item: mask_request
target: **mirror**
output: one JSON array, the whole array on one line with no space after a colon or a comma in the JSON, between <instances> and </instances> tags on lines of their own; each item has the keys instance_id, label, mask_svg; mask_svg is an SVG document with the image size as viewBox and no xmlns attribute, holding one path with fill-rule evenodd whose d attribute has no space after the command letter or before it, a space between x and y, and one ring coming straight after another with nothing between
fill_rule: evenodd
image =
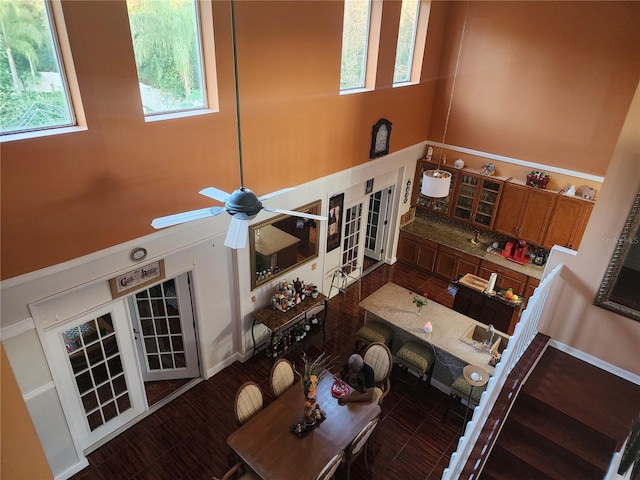
<instances>
[{"instance_id":1,"label":"mirror","mask_svg":"<svg viewBox=\"0 0 640 480\"><path fill-rule=\"evenodd\" d=\"M252 290L313 259L318 257L319 231L319 221L287 215L280 215L263 222L251 225L249 229L249 235L252 276ZM318 200L293 210L320 215L322 201Z\"/></svg>"},{"instance_id":2,"label":"mirror","mask_svg":"<svg viewBox=\"0 0 640 480\"><path fill-rule=\"evenodd\" d=\"M595 305L636 320L640 322L640 291L638 287L640 283L640 239L639 235L640 217L640 191L635 200L620 237L615 239L617 245L594 302Z\"/></svg>"}]
</instances>

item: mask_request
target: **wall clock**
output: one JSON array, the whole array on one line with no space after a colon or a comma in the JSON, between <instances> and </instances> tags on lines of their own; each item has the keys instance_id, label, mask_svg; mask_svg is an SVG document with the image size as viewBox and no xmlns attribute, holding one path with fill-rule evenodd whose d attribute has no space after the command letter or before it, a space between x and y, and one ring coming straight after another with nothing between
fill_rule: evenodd
<instances>
[{"instance_id":1,"label":"wall clock","mask_svg":"<svg viewBox=\"0 0 640 480\"><path fill-rule=\"evenodd\" d=\"M386 119L382 118L373 126L372 139L370 155L371 159L386 155L389 153L389 146L392 123Z\"/></svg>"},{"instance_id":2,"label":"wall clock","mask_svg":"<svg viewBox=\"0 0 640 480\"><path fill-rule=\"evenodd\" d=\"M137 262L141 261L145 259L147 255L147 250L143 248L139 247L131 251L130 256L131 260Z\"/></svg>"}]
</instances>

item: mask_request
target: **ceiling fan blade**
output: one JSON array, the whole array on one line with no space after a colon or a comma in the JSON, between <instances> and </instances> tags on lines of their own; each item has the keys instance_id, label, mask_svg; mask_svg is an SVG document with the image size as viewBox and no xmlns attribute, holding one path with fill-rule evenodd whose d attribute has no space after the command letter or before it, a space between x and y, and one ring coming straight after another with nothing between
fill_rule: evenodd
<instances>
[{"instance_id":1,"label":"ceiling fan blade","mask_svg":"<svg viewBox=\"0 0 640 480\"><path fill-rule=\"evenodd\" d=\"M271 212L285 214L305 218L320 220L327 220L327 217L322 216L313 214L296 211L292 211L275 208L263 207L263 211L264 210Z\"/></svg>"},{"instance_id":2,"label":"ceiling fan blade","mask_svg":"<svg viewBox=\"0 0 640 480\"><path fill-rule=\"evenodd\" d=\"M262 196L258 198L261 201L265 200L290 191L295 189L295 187L288 187Z\"/></svg>"},{"instance_id":3,"label":"ceiling fan blade","mask_svg":"<svg viewBox=\"0 0 640 480\"><path fill-rule=\"evenodd\" d=\"M216 215L226 210L222 207L209 207L203 209L195 210L157 218L153 220L151 224L154 228L158 229L183 223Z\"/></svg>"},{"instance_id":4,"label":"ceiling fan blade","mask_svg":"<svg viewBox=\"0 0 640 480\"><path fill-rule=\"evenodd\" d=\"M233 249L242 249L246 247L248 236L248 229L249 225L247 216L243 214L235 214L232 219L224 244L226 246Z\"/></svg>"},{"instance_id":5,"label":"ceiling fan blade","mask_svg":"<svg viewBox=\"0 0 640 480\"><path fill-rule=\"evenodd\" d=\"M225 203L228 198L232 195L228 193L214 187L207 187L200 191L199 193L222 203Z\"/></svg>"}]
</instances>

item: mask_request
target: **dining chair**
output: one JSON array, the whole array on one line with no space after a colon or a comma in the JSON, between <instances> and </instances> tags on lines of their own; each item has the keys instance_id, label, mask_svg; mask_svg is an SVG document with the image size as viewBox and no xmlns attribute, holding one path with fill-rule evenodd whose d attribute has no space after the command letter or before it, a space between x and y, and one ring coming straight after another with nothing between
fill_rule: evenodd
<instances>
[{"instance_id":1,"label":"dining chair","mask_svg":"<svg viewBox=\"0 0 640 480\"><path fill-rule=\"evenodd\" d=\"M260 480L258 476L251 471L250 469L246 468L243 462L238 462L226 472L224 476L220 479L214 476L212 480L228 480L232 478L235 480Z\"/></svg>"},{"instance_id":2,"label":"dining chair","mask_svg":"<svg viewBox=\"0 0 640 480\"><path fill-rule=\"evenodd\" d=\"M341 451L332 458L326 465L320 473L316 476L315 480L329 480L333 478L337 469L341 464L344 458L345 452Z\"/></svg>"},{"instance_id":3,"label":"dining chair","mask_svg":"<svg viewBox=\"0 0 640 480\"><path fill-rule=\"evenodd\" d=\"M347 472L347 480L350 480L350 468L352 463L360 456L364 453L365 471L369 471L368 455L369 445L371 437L379 421L379 416L372 420L358 433L345 452L344 463L346 464Z\"/></svg>"},{"instance_id":4,"label":"dining chair","mask_svg":"<svg viewBox=\"0 0 640 480\"><path fill-rule=\"evenodd\" d=\"M243 424L259 411L262 409L264 402L262 391L257 383L252 381L248 381L241 385L236 394L234 406L234 412L236 420L239 425Z\"/></svg>"},{"instance_id":5,"label":"dining chair","mask_svg":"<svg viewBox=\"0 0 640 480\"><path fill-rule=\"evenodd\" d=\"M390 389L390 377L393 366L393 357L390 350L384 343L378 342L373 342L368 345L365 350L363 355L363 359L365 363L372 367L374 374L375 386L373 399L380 405L382 405L383 398L387 395Z\"/></svg>"},{"instance_id":6,"label":"dining chair","mask_svg":"<svg viewBox=\"0 0 640 480\"><path fill-rule=\"evenodd\" d=\"M273 364L270 375L270 384L273 395L277 398L295 383L294 371L291 362L284 358L279 359Z\"/></svg>"}]
</instances>

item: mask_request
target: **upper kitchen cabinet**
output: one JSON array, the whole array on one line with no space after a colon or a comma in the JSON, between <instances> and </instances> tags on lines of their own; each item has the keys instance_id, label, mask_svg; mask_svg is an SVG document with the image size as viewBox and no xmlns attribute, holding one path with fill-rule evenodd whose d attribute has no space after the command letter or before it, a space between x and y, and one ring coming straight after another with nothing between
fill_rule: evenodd
<instances>
[{"instance_id":1,"label":"upper kitchen cabinet","mask_svg":"<svg viewBox=\"0 0 640 480\"><path fill-rule=\"evenodd\" d=\"M585 230L595 202L575 197L571 197L560 195L557 200L550 223L543 241L543 247L549 249L557 245L577 250Z\"/></svg>"},{"instance_id":2,"label":"upper kitchen cabinet","mask_svg":"<svg viewBox=\"0 0 640 480\"><path fill-rule=\"evenodd\" d=\"M457 170L454 168L449 168L444 166L440 166L440 170L448 171L452 176L450 187L450 192L448 196L440 198L436 198L424 196L420 192L422 185L422 175L425 170L434 170L438 168L438 164L424 160L419 159L414 180L414 187L412 203L416 208L422 209L448 216L450 215L451 205L451 200L455 191L457 176Z\"/></svg>"},{"instance_id":3,"label":"upper kitchen cabinet","mask_svg":"<svg viewBox=\"0 0 640 480\"><path fill-rule=\"evenodd\" d=\"M457 219L479 226L485 227L490 229L493 225L504 182L501 180L465 172L459 172L459 176L456 194L454 202L452 216Z\"/></svg>"},{"instance_id":4,"label":"upper kitchen cabinet","mask_svg":"<svg viewBox=\"0 0 640 480\"><path fill-rule=\"evenodd\" d=\"M549 225L558 195L553 192L514 183L506 182L503 189L500 204L493 228L496 232L523 240L536 245L542 245L545 234Z\"/></svg>"}]
</instances>

